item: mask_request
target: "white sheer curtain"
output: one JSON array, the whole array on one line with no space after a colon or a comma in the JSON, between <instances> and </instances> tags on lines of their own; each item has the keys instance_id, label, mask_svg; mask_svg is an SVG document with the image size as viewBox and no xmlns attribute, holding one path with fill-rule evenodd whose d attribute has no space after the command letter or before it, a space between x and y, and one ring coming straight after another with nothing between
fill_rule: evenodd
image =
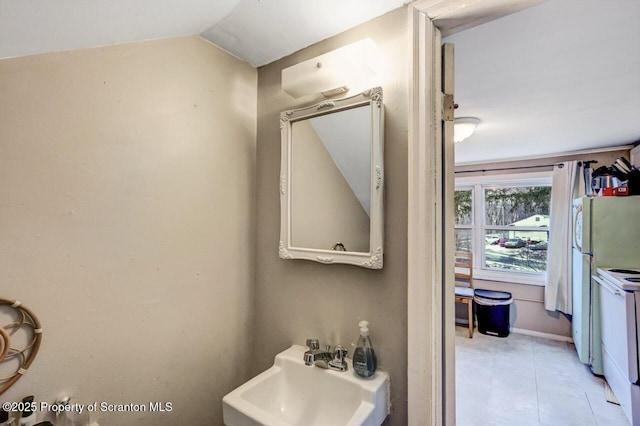
<instances>
[{"instance_id":1,"label":"white sheer curtain","mask_svg":"<svg viewBox=\"0 0 640 426\"><path fill-rule=\"evenodd\" d=\"M545 308L550 311L558 311L568 314L572 314L572 203L578 181L579 168L576 160L567 162L559 163L554 166L552 181L552 190L550 212L551 221L549 230L547 280L545 291Z\"/></svg>"}]
</instances>

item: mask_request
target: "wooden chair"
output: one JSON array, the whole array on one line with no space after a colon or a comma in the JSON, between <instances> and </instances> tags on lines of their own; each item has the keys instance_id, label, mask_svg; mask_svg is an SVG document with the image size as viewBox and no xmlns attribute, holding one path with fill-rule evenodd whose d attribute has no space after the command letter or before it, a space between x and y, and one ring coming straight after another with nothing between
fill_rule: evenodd
<instances>
[{"instance_id":1,"label":"wooden chair","mask_svg":"<svg viewBox=\"0 0 640 426\"><path fill-rule=\"evenodd\" d=\"M455 252L455 301L461 303L467 304L468 308L468 318L469 338L473 337L474 324L473 307L474 290L473 283L473 256L471 253L459 252Z\"/></svg>"}]
</instances>

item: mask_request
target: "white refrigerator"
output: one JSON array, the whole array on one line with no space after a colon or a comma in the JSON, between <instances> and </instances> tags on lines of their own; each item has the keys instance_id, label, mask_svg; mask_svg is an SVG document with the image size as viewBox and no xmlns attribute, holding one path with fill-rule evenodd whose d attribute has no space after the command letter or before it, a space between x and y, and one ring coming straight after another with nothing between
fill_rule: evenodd
<instances>
[{"instance_id":1,"label":"white refrigerator","mask_svg":"<svg viewBox=\"0 0 640 426\"><path fill-rule=\"evenodd\" d=\"M628 196L626 197L586 197L575 199L573 205L573 304L572 327L573 340L581 362L588 364L594 374L603 375L603 363L600 332L600 312L598 289L593 284L592 275L596 274L596 268L637 268L640 255L640 196Z\"/></svg>"}]
</instances>

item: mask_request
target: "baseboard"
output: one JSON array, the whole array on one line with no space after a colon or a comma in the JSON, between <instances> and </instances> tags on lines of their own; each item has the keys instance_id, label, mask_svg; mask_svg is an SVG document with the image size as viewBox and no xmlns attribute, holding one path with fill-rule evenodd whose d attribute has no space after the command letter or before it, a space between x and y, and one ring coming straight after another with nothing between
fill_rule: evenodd
<instances>
[{"instance_id":1,"label":"baseboard","mask_svg":"<svg viewBox=\"0 0 640 426\"><path fill-rule=\"evenodd\" d=\"M571 337L534 331L530 330L515 328L511 328L511 332L531 336L544 338L552 340L568 342L569 343L573 343L573 339Z\"/></svg>"},{"instance_id":2,"label":"baseboard","mask_svg":"<svg viewBox=\"0 0 640 426\"><path fill-rule=\"evenodd\" d=\"M617 399L611 388L607 382L605 380L604 384L605 388L605 395L607 402L618 405L621 405L619 401Z\"/></svg>"}]
</instances>

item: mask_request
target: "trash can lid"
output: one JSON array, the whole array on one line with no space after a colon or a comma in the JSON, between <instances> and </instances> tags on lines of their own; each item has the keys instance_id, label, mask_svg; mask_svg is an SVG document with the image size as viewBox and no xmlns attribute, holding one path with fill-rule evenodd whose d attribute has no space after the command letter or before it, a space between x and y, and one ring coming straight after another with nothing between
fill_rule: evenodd
<instances>
[{"instance_id":1,"label":"trash can lid","mask_svg":"<svg viewBox=\"0 0 640 426\"><path fill-rule=\"evenodd\" d=\"M508 292L496 291L480 289L476 289L474 292L475 296L480 297L487 299L499 301L506 301L512 299L512 294Z\"/></svg>"}]
</instances>

